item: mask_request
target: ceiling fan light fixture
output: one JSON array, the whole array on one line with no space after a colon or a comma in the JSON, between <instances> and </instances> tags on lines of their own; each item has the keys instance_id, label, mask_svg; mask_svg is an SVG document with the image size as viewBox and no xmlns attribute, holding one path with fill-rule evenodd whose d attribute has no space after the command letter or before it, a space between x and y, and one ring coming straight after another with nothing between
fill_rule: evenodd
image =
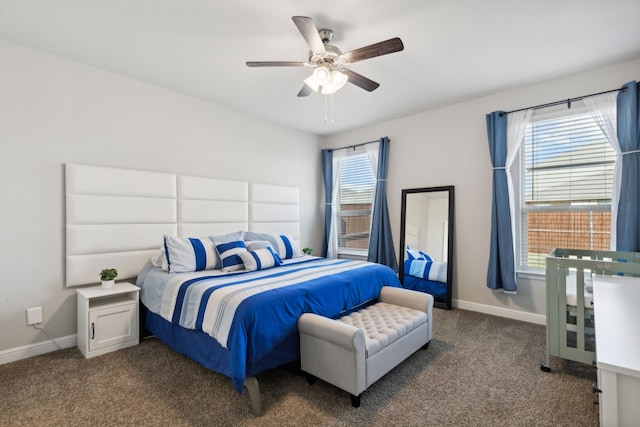
<instances>
[{"instance_id":1,"label":"ceiling fan light fixture","mask_svg":"<svg viewBox=\"0 0 640 427\"><path fill-rule=\"evenodd\" d=\"M319 85L313 75L312 73L312 75L305 79L304 82L310 89L317 93L319 89Z\"/></svg>"},{"instance_id":2,"label":"ceiling fan light fixture","mask_svg":"<svg viewBox=\"0 0 640 427\"><path fill-rule=\"evenodd\" d=\"M332 94L336 92L344 87L348 80L348 76L334 69L331 73L331 77L330 81L327 85L323 85L321 91L322 94Z\"/></svg>"},{"instance_id":3,"label":"ceiling fan light fixture","mask_svg":"<svg viewBox=\"0 0 640 427\"><path fill-rule=\"evenodd\" d=\"M336 70L329 71L326 67L318 67L308 78L304 80L305 84L316 93L328 94L332 94L344 87L348 80L348 76ZM318 75L323 78L319 80ZM323 76L326 71L326 77ZM318 70L324 70L319 72Z\"/></svg>"},{"instance_id":4,"label":"ceiling fan light fixture","mask_svg":"<svg viewBox=\"0 0 640 427\"><path fill-rule=\"evenodd\" d=\"M319 66L314 70L313 75L318 84L318 85L323 86L328 84L331 82L332 76L331 71L325 66Z\"/></svg>"}]
</instances>

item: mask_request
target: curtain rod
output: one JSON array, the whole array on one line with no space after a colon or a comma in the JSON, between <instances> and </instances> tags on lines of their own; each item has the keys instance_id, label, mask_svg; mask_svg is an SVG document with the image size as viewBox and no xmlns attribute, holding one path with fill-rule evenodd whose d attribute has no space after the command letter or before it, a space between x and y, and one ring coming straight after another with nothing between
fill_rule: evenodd
<instances>
[{"instance_id":1,"label":"curtain rod","mask_svg":"<svg viewBox=\"0 0 640 427\"><path fill-rule=\"evenodd\" d=\"M330 149L327 150L330 152L337 150L353 148L354 149L357 147L362 146L373 143L377 143L381 141L380 140L379 138L378 140L370 141L362 143L352 145L341 147Z\"/></svg>"},{"instance_id":2,"label":"curtain rod","mask_svg":"<svg viewBox=\"0 0 640 427\"><path fill-rule=\"evenodd\" d=\"M573 98L569 98L565 100L556 101L531 107L523 108L506 112L505 114L510 114L516 112L523 111L529 109L538 109L550 107L567 103L568 108L571 108L571 103L577 101L578 101L590 96L594 96L609 93L620 91L626 91L626 85L625 87L601 92L588 95L585 95ZM499 115L502 116L502 114Z\"/></svg>"}]
</instances>

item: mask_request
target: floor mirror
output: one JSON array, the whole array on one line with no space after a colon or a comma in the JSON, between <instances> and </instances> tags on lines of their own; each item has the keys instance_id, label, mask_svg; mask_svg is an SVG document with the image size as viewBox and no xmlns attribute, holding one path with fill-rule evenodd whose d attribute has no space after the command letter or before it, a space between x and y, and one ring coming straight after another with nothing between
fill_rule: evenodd
<instances>
[{"instance_id":1,"label":"floor mirror","mask_svg":"<svg viewBox=\"0 0 640 427\"><path fill-rule=\"evenodd\" d=\"M447 309L452 309L452 278L454 214L454 186L442 186L402 190L400 247L403 257L399 272L400 281L405 288L426 292L434 296L434 306Z\"/></svg>"}]
</instances>

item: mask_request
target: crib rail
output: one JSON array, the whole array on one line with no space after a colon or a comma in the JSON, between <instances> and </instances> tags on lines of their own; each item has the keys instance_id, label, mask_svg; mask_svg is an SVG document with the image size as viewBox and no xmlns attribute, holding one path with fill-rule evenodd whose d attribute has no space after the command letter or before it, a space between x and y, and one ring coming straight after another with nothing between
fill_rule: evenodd
<instances>
[{"instance_id":1,"label":"crib rail","mask_svg":"<svg viewBox=\"0 0 640 427\"><path fill-rule=\"evenodd\" d=\"M593 310L585 307L584 285L594 274L611 275L640 276L640 253L636 252L612 251L596 251L555 248L546 258L546 348L546 363L541 366L542 370L549 371L551 355L587 364L594 364L596 360L595 349L595 342L586 339L587 320L593 321ZM567 299L567 281L569 277L575 277L576 287L576 306L569 305ZM570 329L575 331L575 343L568 339ZM575 316L575 326L568 321Z\"/></svg>"}]
</instances>

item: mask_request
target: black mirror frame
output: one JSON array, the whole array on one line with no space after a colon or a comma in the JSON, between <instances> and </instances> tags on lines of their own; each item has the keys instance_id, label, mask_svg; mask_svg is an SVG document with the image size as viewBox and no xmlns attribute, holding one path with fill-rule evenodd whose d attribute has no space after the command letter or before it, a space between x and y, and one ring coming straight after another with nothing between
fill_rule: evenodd
<instances>
[{"instance_id":1,"label":"black mirror frame","mask_svg":"<svg viewBox=\"0 0 640 427\"><path fill-rule=\"evenodd\" d=\"M446 297L434 297L434 306L451 310L452 306L453 263L454 229L454 186L442 186L438 187L430 187L410 189L402 189L401 219L400 240L400 255L399 277L400 281L404 286L404 261L406 224L406 203L408 194L435 192L448 192L449 197L448 202L448 228L447 267L447 288Z\"/></svg>"}]
</instances>

